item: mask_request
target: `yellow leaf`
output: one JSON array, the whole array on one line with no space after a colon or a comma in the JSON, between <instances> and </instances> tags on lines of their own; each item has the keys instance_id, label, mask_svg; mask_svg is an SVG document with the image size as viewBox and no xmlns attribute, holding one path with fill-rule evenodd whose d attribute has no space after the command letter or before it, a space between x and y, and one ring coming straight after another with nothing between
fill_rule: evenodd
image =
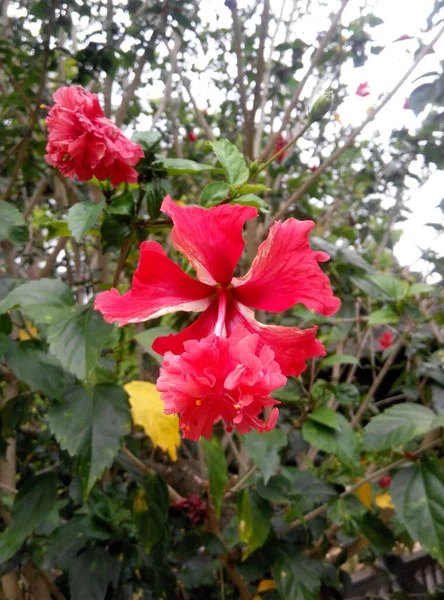
<instances>
[{"instance_id":1,"label":"yellow leaf","mask_svg":"<svg viewBox=\"0 0 444 600\"><path fill-rule=\"evenodd\" d=\"M180 446L179 420L177 415L164 415L164 404L159 393L156 389L154 384L142 381L133 381L123 386L129 396L134 424L141 425L155 446L159 446L162 450L167 451L174 462L177 458L176 446Z\"/></svg>"},{"instance_id":2,"label":"yellow leaf","mask_svg":"<svg viewBox=\"0 0 444 600\"><path fill-rule=\"evenodd\" d=\"M37 328L32 325L32 322L27 320L26 323L26 329L20 329L19 332L18 337L20 341L24 341L28 340L33 339L38 336L38 332Z\"/></svg>"},{"instance_id":3,"label":"yellow leaf","mask_svg":"<svg viewBox=\"0 0 444 600\"><path fill-rule=\"evenodd\" d=\"M276 588L276 585L273 579L265 579L260 581L258 585L257 594L261 594L265 592Z\"/></svg>"},{"instance_id":4,"label":"yellow leaf","mask_svg":"<svg viewBox=\"0 0 444 600\"><path fill-rule=\"evenodd\" d=\"M382 493L375 496L375 503L379 508L384 509L388 508L389 509L395 509L395 507L392 503L390 494L387 491Z\"/></svg>"},{"instance_id":5,"label":"yellow leaf","mask_svg":"<svg viewBox=\"0 0 444 600\"><path fill-rule=\"evenodd\" d=\"M334 120L338 122L339 122L340 125L344 125L343 124L340 117L339 113L335 112L334 115Z\"/></svg>"},{"instance_id":6,"label":"yellow leaf","mask_svg":"<svg viewBox=\"0 0 444 600\"><path fill-rule=\"evenodd\" d=\"M357 489L357 496L361 503L369 510L371 510L372 502L372 490L370 484L367 482Z\"/></svg>"}]
</instances>

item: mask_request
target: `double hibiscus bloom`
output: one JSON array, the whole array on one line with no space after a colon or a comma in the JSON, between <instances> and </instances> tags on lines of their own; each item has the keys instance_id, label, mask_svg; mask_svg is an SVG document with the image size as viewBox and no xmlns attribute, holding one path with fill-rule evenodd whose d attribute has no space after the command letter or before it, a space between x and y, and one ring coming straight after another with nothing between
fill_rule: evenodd
<instances>
[{"instance_id":1,"label":"double hibiscus bloom","mask_svg":"<svg viewBox=\"0 0 444 600\"><path fill-rule=\"evenodd\" d=\"M333 295L328 277L321 270L318 263L330 259L326 253L311 250L307 236L315 224L311 221L301 221L291 218L283 222L274 222L267 238L261 245L248 273L242 277L234 277L234 271L244 249L242 230L246 221L257 216L257 208L237 205L223 205L209 209L177 206L167 195L162 204L162 211L171 217L174 225L170 236L174 247L186 257L195 270L197 279L188 275L166 255L160 244L148 240L140 246L140 262L134 275L130 291L122 295L114 288L97 296L94 307L103 313L105 320L123 325L152 319L177 311L202 312L191 325L179 333L156 338L152 348L165 357L157 383L167 414L179 413L183 437L195 440L202 436L210 437L214 423L222 418L228 429L235 426L241 434L254 428L260 431L271 429L277 423L278 409L272 408L266 423L259 418L263 408L279 404L271 396L271 392L285 384L287 376L298 376L306 367L306 359L326 355L323 344L315 339L316 327L305 330L289 327L265 325L255 319L253 309L275 312L285 311L299 302L325 316L335 314L341 301Z\"/></svg>"}]
</instances>

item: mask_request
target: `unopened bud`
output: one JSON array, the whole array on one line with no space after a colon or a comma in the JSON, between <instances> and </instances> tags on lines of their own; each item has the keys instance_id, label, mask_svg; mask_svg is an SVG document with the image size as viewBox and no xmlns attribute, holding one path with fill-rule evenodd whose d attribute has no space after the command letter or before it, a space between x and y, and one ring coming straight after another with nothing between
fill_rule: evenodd
<instances>
[{"instance_id":1,"label":"unopened bud","mask_svg":"<svg viewBox=\"0 0 444 600\"><path fill-rule=\"evenodd\" d=\"M331 110L332 106L333 96L332 92L326 92L316 100L313 105L309 113L309 123L311 124L319 121Z\"/></svg>"},{"instance_id":2,"label":"unopened bud","mask_svg":"<svg viewBox=\"0 0 444 600\"><path fill-rule=\"evenodd\" d=\"M259 161L255 161L251 163L248 168L251 175L253 175L257 173L259 169L260 165L258 162Z\"/></svg>"}]
</instances>

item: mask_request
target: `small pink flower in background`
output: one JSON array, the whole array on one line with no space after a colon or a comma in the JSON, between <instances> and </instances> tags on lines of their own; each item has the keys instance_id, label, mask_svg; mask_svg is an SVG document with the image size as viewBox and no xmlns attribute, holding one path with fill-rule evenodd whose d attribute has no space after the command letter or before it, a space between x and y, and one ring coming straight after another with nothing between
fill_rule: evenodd
<instances>
[{"instance_id":1,"label":"small pink flower in background","mask_svg":"<svg viewBox=\"0 0 444 600\"><path fill-rule=\"evenodd\" d=\"M310 165L309 169L311 172L315 172L317 171L319 167L317 166L313 166L315 165L311 166Z\"/></svg>"},{"instance_id":2,"label":"small pink flower in background","mask_svg":"<svg viewBox=\"0 0 444 600\"><path fill-rule=\"evenodd\" d=\"M264 407L270 407L280 403L270 397L271 392L286 384L286 378L281 372L279 364L274 360L275 354L268 345L259 346L259 334L250 334L239 324L228 338L213 334L200 340L190 340L184 343L184 350L182 354L165 353L164 360L156 386L165 404L165 414L173 414L180 413L180 425L184 438L196 440L201 436L211 437L213 424L222 418L229 431L234 424L241 435L254 428L261 431L272 429L276 423L279 410L273 409L266 424L257 417Z\"/></svg>"},{"instance_id":3,"label":"small pink flower in background","mask_svg":"<svg viewBox=\"0 0 444 600\"><path fill-rule=\"evenodd\" d=\"M408 40L413 39L411 35L410 37L408 34L404 34L394 40L394 44L396 42Z\"/></svg>"},{"instance_id":4,"label":"small pink flower in background","mask_svg":"<svg viewBox=\"0 0 444 600\"><path fill-rule=\"evenodd\" d=\"M382 488L386 488L390 486L392 479L390 476L386 475L379 480L378 483Z\"/></svg>"},{"instance_id":5,"label":"small pink flower in background","mask_svg":"<svg viewBox=\"0 0 444 600\"><path fill-rule=\"evenodd\" d=\"M299 221L293 218L273 224L267 238L261 245L248 273L239 279L232 275L244 249L242 231L245 221L257 216L257 209L249 206L221 205L210 209L178 206L167 195L160 209L172 218L174 225L171 234L172 244L190 261L196 272L197 280L189 276L167 257L160 244L150 241L142 243L139 265L133 277L132 289L122 296L115 288L96 296L95 309L102 312L107 323L117 321L119 325L140 322L178 311L203 312L192 324L181 332L157 338L151 347L166 358L157 386L166 401L166 410L181 413L181 420L190 436L208 435L213 423L221 418L244 431L252 427L264 430L264 424L256 418L262 407L277 404L269 396L270 392L283 384L286 375L298 376L306 367L306 359L325 355L325 347L315 338L317 327L303 330L297 328L261 324L254 318L254 309L281 312L301 303L325 316L335 314L341 301L333 295L328 278L317 264L330 259L326 253L311 250L307 236L315 224L311 221ZM250 359L257 365L262 362L261 374L251 380L248 398L244 397L247 382L241 376L252 377L245 351L239 356L236 346L243 347L241 337L249 345ZM277 410L271 414L266 427L272 428L277 419ZM227 364L223 367L220 354L225 352ZM265 392L262 387L268 381ZM228 396L231 404L226 406Z\"/></svg>"},{"instance_id":6,"label":"small pink flower in background","mask_svg":"<svg viewBox=\"0 0 444 600\"><path fill-rule=\"evenodd\" d=\"M278 139L276 143L274 152L275 154L282 150L282 149L286 146L287 142L286 138L282 134ZM287 152L288 151L285 151L275 158L276 162L281 163L284 159Z\"/></svg>"},{"instance_id":7,"label":"small pink flower in background","mask_svg":"<svg viewBox=\"0 0 444 600\"><path fill-rule=\"evenodd\" d=\"M79 181L88 181L94 176L99 180L110 179L112 185L116 187L122 182L137 183L138 173L133 168L144 155L141 147L125 137L116 125L104 115L96 94L88 93L80 87L61 87L53 96L55 103L50 109L46 122L49 132L45 158L46 162L59 169L64 176L77 177Z\"/></svg>"},{"instance_id":8,"label":"small pink flower in background","mask_svg":"<svg viewBox=\"0 0 444 600\"><path fill-rule=\"evenodd\" d=\"M393 337L391 333L390 333L386 331L377 339L379 346L379 350L382 351L388 348L392 345L393 341Z\"/></svg>"},{"instance_id":9,"label":"small pink flower in background","mask_svg":"<svg viewBox=\"0 0 444 600\"><path fill-rule=\"evenodd\" d=\"M356 91L356 95L360 96L361 97L365 97L370 95L370 92L368 82L364 82L364 83L359 84Z\"/></svg>"},{"instance_id":10,"label":"small pink flower in background","mask_svg":"<svg viewBox=\"0 0 444 600\"><path fill-rule=\"evenodd\" d=\"M403 105L403 109L410 109L409 103L409 99L407 96L407 99L406 97Z\"/></svg>"},{"instance_id":11,"label":"small pink flower in background","mask_svg":"<svg viewBox=\"0 0 444 600\"><path fill-rule=\"evenodd\" d=\"M192 143L193 143L197 140L197 136L193 131L189 131L187 134L187 139Z\"/></svg>"}]
</instances>

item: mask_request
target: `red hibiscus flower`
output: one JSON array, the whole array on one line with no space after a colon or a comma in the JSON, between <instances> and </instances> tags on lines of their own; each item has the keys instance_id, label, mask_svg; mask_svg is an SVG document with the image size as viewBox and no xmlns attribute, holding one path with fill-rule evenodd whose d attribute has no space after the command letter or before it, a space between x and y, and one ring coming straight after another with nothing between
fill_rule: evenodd
<instances>
[{"instance_id":1,"label":"red hibiscus flower","mask_svg":"<svg viewBox=\"0 0 444 600\"><path fill-rule=\"evenodd\" d=\"M357 89L355 94L361 97L365 97L370 95L369 86L368 87L368 82L364 82L364 83L359 84Z\"/></svg>"},{"instance_id":2,"label":"red hibiscus flower","mask_svg":"<svg viewBox=\"0 0 444 600\"><path fill-rule=\"evenodd\" d=\"M280 312L288 309L299 302L325 316L335 314L341 301L333 295L328 278L317 263L329 260L327 253L311 250L307 236L314 226L312 221L301 221L291 218L283 222L274 222L267 239L261 245L248 273L240 278L233 278L234 270L244 248L242 229L246 220L257 216L257 209L249 206L221 205L210 209L177 206L167 195L160 210L172 217L174 224L171 234L172 244L190 261L196 272L197 280L184 273L166 254L158 242L148 241L142 243L139 265L134 275L131 290L122 296L115 288L96 296L95 308L102 312L107 323L117 321L119 325L140 322L178 311L204 312L195 322L179 333L157 338L152 348L162 356L167 350L180 355L187 340L204 338L214 333L230 335L239 323L251 334L258 334L260 347L267 345L271 347L284 375L298 376L306 367L305 361L314 356L325 355L324 345L315 339L316 327L305 330L280 326L268 326L256 321L252 309Z\"/></svg>"},{"instance_id":3,"label":"red hibiscus flower","mask_svg":"<svg viewBox=\"0 0 444 600\"><path fill-rule=\"evenodd\" d=\"M223 418L228 431L234 425L241 434L247 433L253 428L262 431L272 429L277 422L278 408L273 409L266 424L257 417L264 407L269 407L280 403L270 397L271 392L286 384L286 378L281 372L279 364L274 360L275 354L268 345L262 345L258 334L250 334L239 324L228 338L214 334L200 340L189 340L184 343L184 350L182 354L165 353L164 360L156 386L165 404L165 414L173 414L180 413L180 425L184 438L196 440L202 435L210 439L214 423Z\"/></svg>"},{"instance_id":4,"label":"red hibiscus flower","mask_svg":"<svg viewBox=\"0 0 444 600\"><path fill-rule=\"evenodd\" d=\"M193 143L197 140L197 136L193 131L189 131L187 134L187 139L192 143Z\"/></svg>"},{"instance_id":5,"label":"red hibiscus flower","mask_svg":"<svg viewBox=\"0 0 444 600\"><path fill-rule=\"evenodd\" d=\"M388 348L392 345L393 341L393 337L392 334L386 331L378 338L379 350L382 351Z\"/></svg>"},{"instance_id":6,"label":"red hibiscus flower","mask_svg":"<svg viewBox=\"0 0 444 600\"><path fill-rule=\"evenodd\" d=\"M206 503L195 494L191 494L186 497L175 501L172 505L172 508L178 511L187 511L187 516L190 521L192 526L198 526L206 517Z\"/></svg>"},{"instance_id":7,"label":"red hibiscus flower","mask_svg":"<svg viewBox=\"0 0 444 600\"><path fill-rule=\"evenodd\" d=\"M275 151L274 153L276 154L282 150L286 145L287 141L285 137L281 135L278 139L275 146ZM284 151L275 158L276 162L280 163L284 160L285 156L287 153L287 151Z\"/></svg>"},{"instance_id":8,"label":"red hibiscus flower","mask_svg":"<svg viewBox=\"0 0 444 600\"><path fill-rule=\"evenodd\" d=\"M138 173L132 168L144 155L140 146L126 138L120 130L103 114L97 95L86 92L80 87L61 87L53 96L55 103L50 109L46 122L49 132L45 158L46 162L59 169L64 176L76 177L81 181L88 181L94 176L99 180L110 179L113 186L118 186L121 182L137 183Z\"/></svg>"}]
</instances>

